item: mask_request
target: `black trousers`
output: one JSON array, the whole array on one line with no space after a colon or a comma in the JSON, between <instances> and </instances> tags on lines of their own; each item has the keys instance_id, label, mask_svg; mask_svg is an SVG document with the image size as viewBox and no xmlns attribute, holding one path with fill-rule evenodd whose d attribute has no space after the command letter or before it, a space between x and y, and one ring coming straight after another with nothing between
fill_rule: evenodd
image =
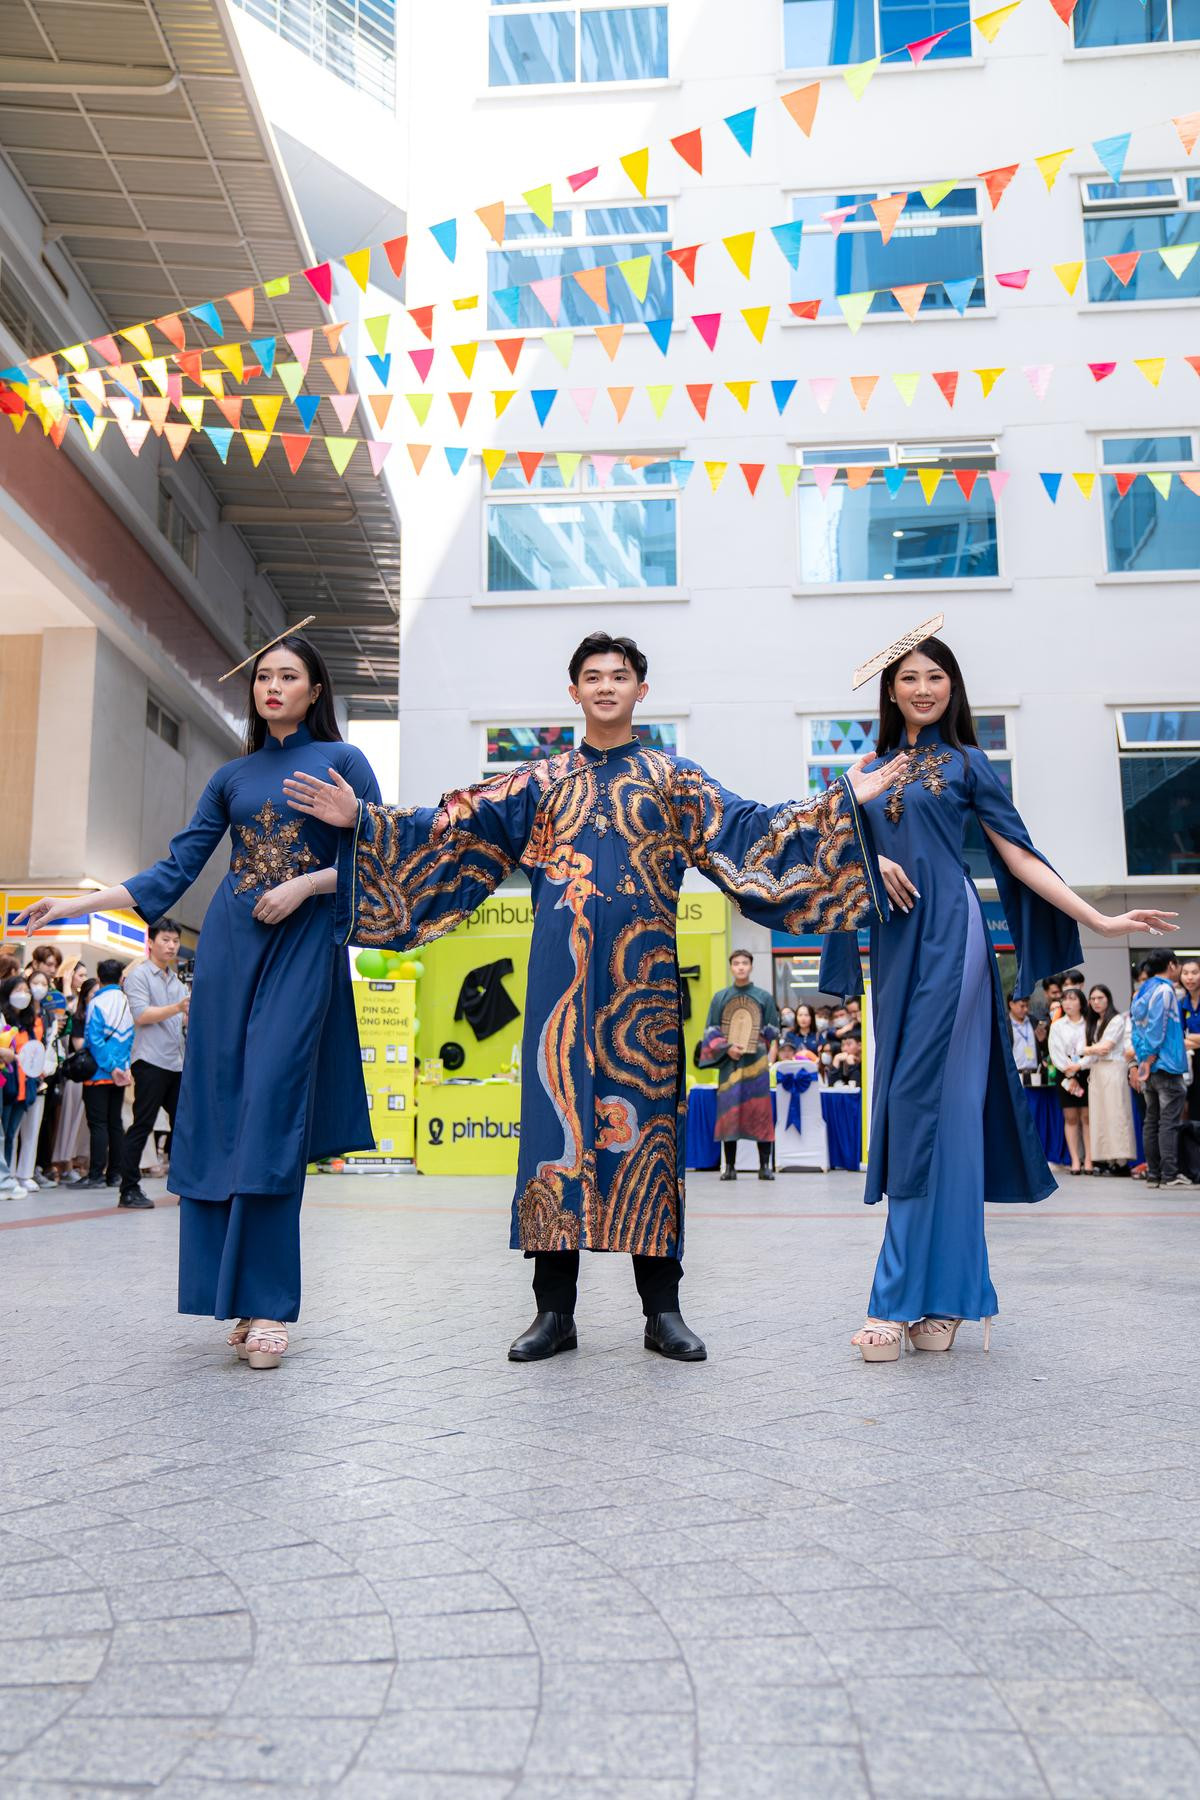
<instances>
[{"instance_id":1,"label":"black trousers","mask_svg":"<svg viewBox=\"0 0 1200 1800\"><path fill-rule=\"evenodd\" d=\"M578 1252L553 1252L534 1254L533 1287L538 1310L569 1314L575 1311L580 1258ZM634 1278L645 1316L678 1310L679 1286L684 1272L679 1258L636 1255L632 1256Z\"/></svg>"},{"instance_id":2,"label":"black trousers","mask_svg":"<svg viewBox=\"0 0 1200 1800\"><path fill-rule=\"evenodd\" d=\"M1179 1174L1179 1142L1186 1092L1186 1077L1152 1070L1143 1090L1146 1102L1144 1137L1148 1176L1169 1182Z\"/></svg>"},{"instance_id":3,"label":"black trousers","mask_svg":"<svg viewBox=\"0 0 1200 1800\"><path fill-rule=\"evenodd\" d=\"M144 1059L136 1059L130 1066L135 1085L132 1127L125 1136L121 1171L123 1192L139 1185L141 1157L160 1108L165 1108L173 1129L181 1079L181 1071L164 1069Z\"/></svg>"},{"instance_id":4,"label":"black trousers","mask_svg":"<svg viewBox=\"0 0 1200 1800\"><path fill-rule=\"evenodd\" d=\"M84 1084L83 1100L90 1136L89 1179L111 1178L120 1174L124 1139L122 1112L124 1089L112 1083Z\"/></svg>"},{"instance_id":5,"label":"black trousers","mask_svg":"<svg viewBox=\"0 0 1200 1800\"><path fill-rule=\"evenodd\" d=\"M774 1140L755 1140L757 1144L760 1170L770 1168ZM735 1169L739 1139L728 1139L723 1141L724 1166L729 1169Z\"/></svg>"}]
</instances>

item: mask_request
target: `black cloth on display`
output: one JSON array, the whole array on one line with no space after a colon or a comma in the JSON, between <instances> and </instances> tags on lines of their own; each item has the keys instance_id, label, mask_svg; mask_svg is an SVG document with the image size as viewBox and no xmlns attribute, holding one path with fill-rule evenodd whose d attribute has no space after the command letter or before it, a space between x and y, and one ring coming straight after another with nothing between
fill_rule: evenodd
<instances>
[{"instance_id":1,"label":"black cloth on display","mask_svg":"<svg viewBox=\"0 0 1200 1800\"><path fill-rule=\"evenodd\" d=\"M482 1041L502 1030L520 1016L520 1011L502 985L504 977L513 973L513 962L505 957L468 972L461 984L454 1016L455 1023L464 1019L471 1027L477 1040Z\"/></svg>"},{"instance_id":2,"label":"black cloth on display","mask_svg":"<svg viewBox=\"0 0 1200 1800\"><path fill-rule=\"evenodd\" d=\"M681 1016L682 1022L686 1023L691 1019L692 1013L691 996L689 982L700 980L701 972L701 965L691 965L679 968L681 1003Z\"/></svg>"}]
</instances>

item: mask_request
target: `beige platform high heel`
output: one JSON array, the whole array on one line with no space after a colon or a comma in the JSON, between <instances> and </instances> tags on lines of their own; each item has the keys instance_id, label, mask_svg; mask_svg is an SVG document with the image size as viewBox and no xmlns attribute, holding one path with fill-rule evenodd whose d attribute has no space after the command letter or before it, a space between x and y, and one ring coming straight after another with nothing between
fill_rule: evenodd
<instances>
[{"instance_id":1,"label":"beige platform high heel","mask_svg":"<svg viewBox=\"0 0 1200 1800\"><path fill-rule=\"evenodd\" d=\"M859 1348L864 1362L894 1362L899 1360L909 1328L905 1323L868 1318L859 1332L852 1337L851 1343ZM869 1334L881 1339L879 1343L869 1344L863 1340Z\"/></svg>"},{"instance_id":2,"label":"beige platform high heel","mask_svg":"<svg viewBox=\"0 0 1200 1800\"><path fill-rule=\"evenodd\" d=\"M930 1352L947 1352L952 1348L958 1328L963 1323L963 1319L945 1319L925 1318L908 1327L909 1341L915 1350ZM983 1348L985 1353L989 1353L992 1318L988 1317L982 1321L984 1329Z\"/></svg>"},{"instance_id":3,"label":"beige platform high heel","mask_svg":"<svg viewBox=\"0 0 1200 1800\"><path fill-rule=\"evenodd\" d=\"M288 1348L288 1334L285 1325L261 1321L252 1322L246 1341L247 1360L251 1369L278 1369Z\"/></svg>"},{"instance_id":4,"label":"beige platform high heel","mask_svg":"<svg viewBox=\"0 0 1200 1800\"><path fill-rule=\"evenodd\" d=\"M246 1346L247 1338L250 1330L251 1322L249 1318L240 1318L227 1337L227 1343L234 1348L239 1360L246 1360L248 1353Z\"/></svg>"}]
</instances>

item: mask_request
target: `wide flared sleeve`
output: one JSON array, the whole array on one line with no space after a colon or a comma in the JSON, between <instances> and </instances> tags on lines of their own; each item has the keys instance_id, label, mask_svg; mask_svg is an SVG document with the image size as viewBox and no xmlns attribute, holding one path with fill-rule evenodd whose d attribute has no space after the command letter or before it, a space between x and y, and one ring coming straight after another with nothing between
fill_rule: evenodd
<instances>
[{"instance_id":1,"label":"wide flared sleeve","mask_svg":"<svg viewBox=\"0 0 1200 1800\"><path fill-rule=\"evenodd\" d=\"M446 934L467 918L518 864L531 830L542 788L534 782L532 766L527 765L485 783L447 793L438 808L396 808L360 801L357 826L342 834L338 858L338 880L334 930L339 942L400 950L412 949Z\"/></svg>"},{"instance_id":2,"label":"wide flared sleeve","mask_svg":"<svg viewBox=\"0 0 1200 1800\"><path fill-rule=\"evenodd\" d=\"M966 752L971 804L981 824L987 828L984 834L989 860L1018 960L1017 992L1030 995L1041 977L1082 964L1084 959L1077 924L1055 906L1035 893L1010 872L989 836L988 831L1028 851L1050 868L1049 860L1035 847L1015 806L984 753L972 746Z\"/></svg>"},{"instance_id":3,"label":"wide flared sleeve","mask_svg":"<svg viewBox=\"0 0 1200 1800\"><path fill-rule=\"evenodd\" d=\"M676 766L674 785L675 807L688 860L734 900L745 916L766 926L791 933L847 931L885 914L886 902L869 829L844 776L813 799L765 806L732 794L695 765L681 760Z\"/></svg>"},{"instance_id":4,"label":"wide flared sleeve","mask_svg":"<svg viewBox=\"0 0 1200 1800\"><path fill-rule=\"evenodd\" d=\"M208 781L189 825L171 840L166 856L146 870L124 882L135 909L148 925L170 913L180 898L198 877L228 830L230 824L224 789L224 769L219 769Z\"/></svg>"}]
</instances>

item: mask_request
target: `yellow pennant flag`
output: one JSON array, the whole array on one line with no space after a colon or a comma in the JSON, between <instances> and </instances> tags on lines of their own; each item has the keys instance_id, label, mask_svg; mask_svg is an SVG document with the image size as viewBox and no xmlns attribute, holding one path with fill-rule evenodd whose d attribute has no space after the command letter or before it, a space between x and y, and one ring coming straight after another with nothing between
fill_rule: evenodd
<instances>
[{"instance_id":1,"label":"yellow pennant flag","mask_svg":"<svg viewBox=\"0 0 1200 1800\"><path fill-rule=\"evenodd\" d=\"M911 406L920 378L919 372L892 373L892 381L906 406Z\"/></svg>"},{"instance_id":2,"label":"yellow pennant flag","mask_svg":"<svg viewBox=\"0 0 1200 1800\"><path fill-rule=\"evenodd\" d=\"M82 344L62 349L59 353L77 373L88 369L89 359L87 351Z\"/></svg>"},{"instance_id":3,"label":"yellow pennant flag","mask_svg":"<svg viewBox=\"0 0 1200 1800\"><path fill-rule=\"evenodd\" d=\"M1082 261L1071 261L1053 265L1054 272L1069 296L1073 296L1079 281L1084 265Z\"/></svg>"},{"instance_id":4,"label":"yellow pennant flag","mask_svg":"<svg viewBox=\"0 0 1200 1800\"><path fill-rule=\"evenodd\" d=\"M556 456L556 461L564 487L571 487L574 483L576 474L582 457L582 453L572 452L558 452Z\"/></svg>"},{"instance_id":5,"label":"yellow pennant flag","mask_svg":"<svg viewBox=\"0 0 1200 1800\"><path fill-rule=\"evenodd\" d=\"M1073 152L1073 146L1066 149L1038 156L1034 159L1048 191L1052 189L1059 174L1066 161Z\"/></svg>"},{"instance_id":6,"label":"yellow pennant flag","mask_svg":"<svg viewBox=\"0 0 1200 1800\"><path fill-rule=\"evenodd\" d=\"M764 339L765 330L770 318L770 306L759 306L750 308L742 309L742 316L748 328L757 341L761 344Z\"/></svg>"},{"instance_id":7,"label":"yellow pennant flag","mask_svg":"<svg viewBox=\"0 0 1200 1800\"><path fill-rule=\"evenodd\" d=\"M265 396L251 396L251 402L266 433L273 433L283 402L283 397L279 395L267 395Z\"/></svg>"},{"instance_id":8,"label":"yellow pennant flag","mask_svg":"<svg viewBox=\"0 0 1200 1800\"><path fill-rule=\"evenodd\" d=\"M183 396L179 403L179 409L195 430L201 429L206 400L204 395Z\"/></svg>"},{"instance_id":9,"label":"yellow pennant flag","mask_svg":"<svg viewBox=\"0 0 1200 1800\"><path fill-rule=\"evenodd\" d=\"M20 415L13 414L9 415L11 423L15 432L19 434L26 422L29 415L28 410Z\"/></svg>"},{"instance_id":10,"label":"yellow pennant flag","mask_svg":"<svg viewBox=\"0 0 1200 1800\"><path fill-rule=\"evenodd\" d=\"M784 495L789 496L793 493L799 477L800 469L798 464L777 464L777 470Z\"/></svg>"},{"instance_id":11,"label":"yellow pennant flag","mask_svg":"<svg viewBox=\"0 0 1200 1800\"><path fill-rule=\"evenodd\" d=\"M215 355L229 371L236 383L240 384L243 379L244 371L244 361L242 349L239 344L224 346L215 347Z\"/></svg>"},{"instance_id":12,"label":"yellow pennant flag","mask_svg":"<svg viewBox=\"0 0 1200 1800\"><path fill-rule=\"evenodd\" d=\"M1096 473L1092 471L1075 471L1072 478L1085 499L1090 499L1096 479Z\"/></svg>"},{"instance_id":13,"label":"yellow pennant flag","mask_svg":"<svg viewBox=\"0 0 1200 1800\"><path fill-rule=\"evenodd\" d=\"M724 238L723 242L735 266L745 279L749 280L756 235L754 231L748 231Z\"/></svg>"},{"instance_id":14,"label":"yellow pennant flag","mask_svg":"<svg viewBox=\"0 0 1200 1800\"><path fill-rule=\"evenodd\" d=\"M991 392L998 380L1005 371L1005 367L975 369L973 372L980 378L982 397L986 398Z\"/></svg>"},{"instance_id":15,"label":"yellow pennant flag","mask_svg":"<svg viewBox=\"0 0 1200 1800\"><path fill-rule=\"evenodd\" d=\"M705 471L709 479L713 494L717 491L723 479L728 466L727 462L721 461L705 461L704 465Z\"/></svg>"},{"instance_id":16,"label":"yellow pennant flag","mask_svg":"<svg viewBox=\"0 0 1200 1800\"><path fill-rule=\"evenodd\" d=\"M917 469L917 475L924 497L927 506L931 504L943 476L943 471L935 469Z\"/></svg>"},{"instance_id":17,"label":"yellow pennant flag","mask_svg":"<svg viewBox=\"0 0 1200 1800\"><path fill-rule=\"evenodd\" d=\"M737 381L728 381L724 384L743 412L747 412L752 388L757 383L751 380L741 380Z\"/></svg>"},{"instance_id":18,"label":"yellow pennant flag","mask_svg":"<svg viewBox=\"0 0 1200 1800\"><path fill-rule=\"evenodd\" d=\"M463 372L465 378L469 380L472 375L476 360L478 349L478 341L473 341L468 343L451 345L451 349Z\"/></svg>"},{"instance_id":19,"label":"yellow pennant flag","mask_svg":"<svg viewBox=\"0 0 1200 1800\"><path fill-rule=\"evenodd\" d=\"M849 294L840 294L836 296L838 304L852 332L857 332L870 309L875 297L875 289L862 292Z\"/></svg>"},{"instance_id":20,"label":"yellow pennant flag","mask_svg":"<svg viewBox=\"0 0 1200 1800\"><path fill-rule=\"evenodd\" d=\"M538 219L549 229L554 224L554 212L551 183L546 183L522 192L522 197Z\"/></svg>"},{"instance_id":21,"label":"yellow pennant flag","mask_svg":"<svg viewBox=\"0 0 1200 1800\"><path fill-rule=\"evenodd\" d=\"M153 358L143 362L142 366L146 376L157 388L160 395L166 395L167 390L168 374L166 358Z\"/></svg>"},{"instance_id":22,"label":"yellow pennant flag","mask_svg":"<svg viewBox=\"0 0 1200 1800\"><path fill-rule=\"evenodd\" d=\"M1161 356L1152 358L1134 359L1135 365L1147 380L1151 386L1157 388L1165 368L1166 357Z\"/></svg>"},{"instance_id":23,"label":"yellow pennant flag","mask_svg":"<svg viewBox=\"0 0 1200 1800\"><path fill-rule=\"evenodd\" d=\"M843 78L855 99L860 100L881 64L882 58L878 55L873 58L848 67L843 72Z\"/></svg>"},{"instance_id":24,"label":"yellow pennant flag","mask_svg":"<svg viewBox=\"0 0 1200 1800\"><path fill-rule=\"evenodd\" d=\"M647 386L646 392L655 414L656 418L661 420L666 406L674 390L674 384Z\"/></svg>"},{"instance_id":25,"label":"yellow pennant flag","mask_svg":"<svg viewBox=\"0 0 1200 1800\"><path fill-rule=\"evenodd\" d=\"M452 303L454 310L459 311L474 310L478 305L479 296L475 294L454 299Z\"/></svg>"},{"instance_id":26,"label":"yellow pennant flag","mask_svg":"<svg viewBox=\"0 0 1200 1800\"><path fill-rule=\"evenodd\" d=\"M255 468L260 464L270 442L270 431L246 429L241 432Z\"/></svg>"},{"instance_id":27,"label":"yellow pennant flag","mask_svg":"<svg viewBox=\"0 0 1200 1800\"><path fill-rule=\"evenodd\" d=\"M1146 471L1149 482L1164 500L1169 499L1173 478L1173 472L1156 472Z\"/></svg>"},{"instance_id":28,"label":"yellow pennant flag","mask_svg":"<svg viewBox=\"0 0 1200 1800\"><path fill-rule=\"evenodd\" d=\"M346 254L342 259L344 264L361 291L365 293L369 278L371 253L369 248L364 248Z\"/></svg>"},{"instance_id":29,"label":"yellow pennant flag","mask_svg":"<svg viewBox=\"0 0 1200 1800\"><path fill-rule=\"evenodd\" d=\"M201 382L215 398L220 399L225 397L224 379L220 371L201 369Z\"/></svg>"},{"instance_id":30,"label":"yellow pennant flag","mask_svg":"<svg viewBox=\"0 0 1200 1800\"><path fill-rule=\"evenodd\" d=\"M1000 30L1006 22L1019 7L1021 0L1011 0L1011 3L974 18L973 23L989 42L994 41Z\"/></svg>"},{"instance_id":31,"label":"yellow pennant flag","mask_svg":"<svg viewBox=\"0 0 1200 1800\"><path fill-rule=\"evenodd\" d=\"M649 158L649 149L646 147L621 156L618 160L638 192L644 199L647 193Z\"/></svg>"},{"instance_id":32,"label":"yellow pennant flag","mask_svg":"<svg viewBox=\"0 0 1200 1800\"><path fill-rule=\"evenodd\" d=\"M493 390L493 395L496 419L500 418L514 397L517 390Z\"/></svg>"},{"instance_id":33,"label":"yellow pennant flag","mask_svg":"<svg viewBox=\"0 0 1200 1800\"><path fill-rule=\"evenodd\" d=\"M506 459L506 452L502 449L487 448L482 450L481 454L483 463L489 480L493 480Z\"/></svg>"},{"instance_id":34,"label":"yellow pennant flag","mask_svg":"<svg viewBox=\"0 0 1200 1800\"><path fill-rule=\"evenodd\" d=\"M90 427L81 416L77 421L88 442L90 449L94 451L98 446L106 428L111 421L106 417L98 417Z\"/></svg>"},{"instance_id":35,"label":"yellow pennant flag","mask_svg":"<svg viewBox=\"0 0 1200 1800\"><path fill-rule=\"evenodd\" d=\"M621 273L635 298L640 302L645 302L651 269L651 258L649 253L641 256L617 262L615 267Z\"/></svg>"},{"instance_id":36,"label":"yellow pennant flag","mask_svg":"<svg viewBox=\"0 0 1200 1800\"><path fill-rule=\"evenodd\" d=\"M934 209L941 203L954 188L956 183L953 178L928 185L918 190L927 208Z\"/></svg>"},{"instance_id":37,"label":"yellow pennant flag","mask_svg":"<svg viewBox=\"0 0 1200 1800\"><path fill-rule=\"evenodd\" d=\"M153 348L149 333L144 325L139 325L119 331L120 336L124 338L137 350L139 357L148 358L153 356Z\"/></svg>"}]
</instances>

